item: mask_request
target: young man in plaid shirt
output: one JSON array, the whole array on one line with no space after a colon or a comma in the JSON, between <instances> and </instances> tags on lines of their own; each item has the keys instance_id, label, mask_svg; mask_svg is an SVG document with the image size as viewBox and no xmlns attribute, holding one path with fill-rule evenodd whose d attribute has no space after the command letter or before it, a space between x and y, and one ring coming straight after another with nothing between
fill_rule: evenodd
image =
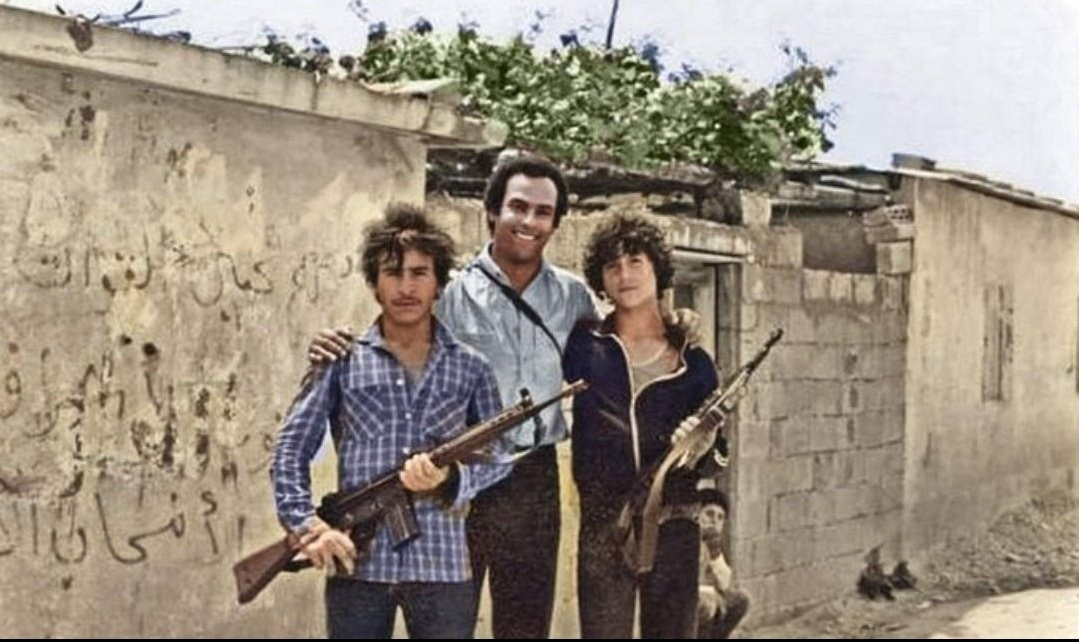
<instances>
[{"instance_id":1,"label":"young man in plaid shirt","mask_svg":"<svg viewBox=\"0 0 1079 642\"><path fill-rule=\"evenodd\" d=\"M329 578L326 593L328 635L332 638L390 638L397 606L402 607L410 636L472 638L475 621L475 595L467 547L463 507L475 494L509 474L510 464L482 464L436 468L426 454L412 455L404 464L400 481L415 494L415 511L422 535L395 551L385 526L378 529L370 552L357 551L348 534L331 528L313 513L310 489L310 464L329 425L338 454L339 489L348 491L360 488L398 466L403 453L425 450L448 439L466 427L495 415L502 407L492 366L478 352L461 343L432 316L432 306L449 277L454 242L414 207L390 206L384 219L367 230L362 260L365 277L383 311L367 331L354 341L348 356L327 367L303 391L289 413L278 440L273 467L276 507L284 528L301 535L305 553L317 567L345 568L346 572Z\"/></svg>"}]
</instances>

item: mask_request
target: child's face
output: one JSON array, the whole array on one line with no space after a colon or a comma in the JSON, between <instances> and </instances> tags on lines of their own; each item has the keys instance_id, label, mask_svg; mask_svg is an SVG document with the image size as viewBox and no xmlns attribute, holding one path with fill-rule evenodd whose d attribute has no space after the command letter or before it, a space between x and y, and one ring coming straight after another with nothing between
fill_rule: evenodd
<instances>
[{"instance_id":1,"label":"child's face","mask_svg":"<svg viewBox=\"0 0 1079 642\"><path fill-rule=\"evenodd\" d=\"M623 254L603 266L603 281L605 293L619 310L632 310L644 306L657 305L658 298L657 285L654 266L647 254L641 252L634 254Z\"/></svg>"},{"instance_id":2,"label":"child's face","mask_svg":"<svg viewBox=\"0 0 1079 642\"><path fill-rule=\"evenodd\" d=\"M718 504L705 504L700 510L698 520L702 533L712 532L717 533L722 533L725 521L725 510Z\"/></svg>"}]
</instances>

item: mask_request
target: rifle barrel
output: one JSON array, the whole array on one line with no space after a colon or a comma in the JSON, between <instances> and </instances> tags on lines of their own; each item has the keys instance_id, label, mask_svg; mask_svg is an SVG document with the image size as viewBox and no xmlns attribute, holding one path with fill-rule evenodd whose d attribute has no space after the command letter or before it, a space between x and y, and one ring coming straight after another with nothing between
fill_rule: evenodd
<instances>
[{"instance_id":1,"label":"rifle barrel","mask_svg":"<svg viewBox=\"0 0 1079 642\"><path fill-rule=\"evenodd\" d=\"M524 390L522 402L497 415L466 430L461 434L431 451L431 458L437 466L448 465L470 454L475 448L495 439L506 430L568 396L575 395L586 389L589 383L577 380L551 398L534 405ZM332 518L323 520L339 530L349 530L374 519L381 519L386 507L383 495L394 493L393 484L399 484L399 468L378 478L364 487L344 494L332 493L325 497L318 513ZM297 565L289 565L301 548L297 537L290 535L245 557L233 566L240 605L251 601L282 571Z\"/></svg>"}]
</instances>

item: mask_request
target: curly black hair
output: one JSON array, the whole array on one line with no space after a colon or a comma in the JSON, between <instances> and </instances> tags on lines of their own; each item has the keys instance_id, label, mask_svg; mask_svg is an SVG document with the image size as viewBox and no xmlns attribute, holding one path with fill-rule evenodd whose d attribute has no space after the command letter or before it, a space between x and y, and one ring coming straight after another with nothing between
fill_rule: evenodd
<instances>
[{"instance_id":1,"label":"curly black hair","mask_svg":"<svg viewBox=\"0 0 1079 642\"><path fill-rule=\"evenodd\" d=\"M584 273L589 287L600 297L606 297L603 282L603 270L604 266L624 255L643 253L648 256L653 266L657 284L657 292L661 293L671 286L674 273L672 251L659 227L644 218L637 216L618 214L595 230L588 243L584 259Z\"/></svg>"},{"instance_id":2,"label":"curly black hair","mask_svg":"<svg viewBox=\"0 0 1079 642\"><path fill-rule=\"evenodd\" d=\"M380 264L387 262L399 269L407 250L416 250L433 257L435 275L440 288L448 283L450 270L454 265L456 254L454 241L446 232L430 221L422 208L404 203L392 203L386 208L384 217L368 226L365 230L361 260L364 277L370 286L376 285Z\"/></svg>"},{"instance_id":3,"label":"curly black hair","mask_svg":"<svg viewBox=\"0 0 1079 642\"><path fill-rule=\"evenodd\" d=\"M494 230L494 222L501 210L505 196L506 186L510 178L520 173L533 178L550 178L554 184L557 192L553 224L553 228L557 228L561 219L568 209L568 188L564 177L558 167L548 160L539 156L527 153L512 158L499 164L487 182L484 195L484 205L487 216L489 232Z\"/></svg>"}]
</instances>

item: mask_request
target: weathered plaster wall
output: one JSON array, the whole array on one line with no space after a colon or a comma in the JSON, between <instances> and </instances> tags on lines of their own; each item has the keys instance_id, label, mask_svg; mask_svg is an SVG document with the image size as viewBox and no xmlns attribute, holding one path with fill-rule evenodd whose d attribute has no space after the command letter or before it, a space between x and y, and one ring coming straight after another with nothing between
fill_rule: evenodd
<instances>
[{"instance_id":1,"label":"weathered plaster wall","mask_svg":"<svg viewBox=\"0 0 1079 642\"><path fill-rule=\"evenodd\" d=\"M321 634L323 619L318 574L281 579L252 605L238 609L230 567L241 555L278 538L268 480L268 463L277 424L296 388L309 335L328 323L367 324L376 312L355 260L362 226L390 200L423 201L424 148L418 140L342 121L195 95L0 57L0 411L0 620L5 636L288 636Z\"/></svg>"},{"instance_id":2,"label":"weathered plaster wall","mask_svg":"<svg viewBox=\"0 0 1079 642\"><path fill-rule=\"evenodd\" d=\"M907 177L902 188L903 201L912 204L916 230L911 290L906 429L906 462L904 546L912 556L952 536L985 527L994 516L1034 494L1052 488L1075 489L1079 463L1079 387L1076 374L1079 333L1079 220L1058 212L1028 207L939 181ZM1003 400L983 399L983 378L986 344L986 288L1009 287L1012 313Z\"/></svg>"}]
</instances>

